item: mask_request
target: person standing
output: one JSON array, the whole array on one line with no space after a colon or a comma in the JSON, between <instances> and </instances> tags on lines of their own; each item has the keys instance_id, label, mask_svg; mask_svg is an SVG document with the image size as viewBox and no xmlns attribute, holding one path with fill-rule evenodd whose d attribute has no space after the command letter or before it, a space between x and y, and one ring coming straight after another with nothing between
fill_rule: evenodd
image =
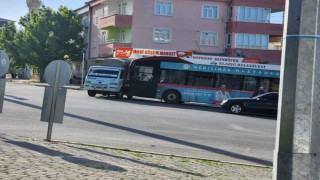
<instances>
[{"instance_id":1,"label":"person standing","mask_svg":"<svg viewBox=\"0 0 320 180\"><path fill-rule=\"evenodd\" d=\"M214 104L219 104L224 100L226 100L230 98L230 94L226 91L226 85L221 85L221 89L215 93L215 99Z\"/></svg>"}]
</instances>

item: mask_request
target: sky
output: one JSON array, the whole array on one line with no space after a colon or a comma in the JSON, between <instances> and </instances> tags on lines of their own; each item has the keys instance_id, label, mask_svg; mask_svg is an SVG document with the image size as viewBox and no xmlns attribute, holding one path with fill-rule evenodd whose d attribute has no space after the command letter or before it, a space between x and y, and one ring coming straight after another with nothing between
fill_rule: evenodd
<instances>
[{"instance_id":1,"label":"sky","mask_svg":"<svg viewBox=\"0 0 320 180\"><path fill-rule=\"evenodd\" d=\"M18 22L21 16L25 16L28 12L28 8L26 4L26 0L0 0L0 18L2 18L12 20ZM71 9L76 9L82 7L85 3L89 1L90 0L41 0L45 5L52 8L52 9L56 10L58 9L60 5L66 6Z\"/></svg>"},{"instance_id":2,"label":"sky","mask_svg":"<svg viewBox=\"0 0 320 180\"><path fill-rule=\"evenodd\" d=\"M26 0L0 0L0 18L8 19L11 20L16 21L16 25L18 21L19 21L20 17L26 15L28 12L28 8L26 4ZM60 5L62 5L66 6L71 9L76 9L82 7L85 3L89 1L90 0L42 0L42 1L45 5L50 7L56 10L58 9ZM283 18L282 17L283 13L276 13L271 15L271 21L274 23L282 23Z\"/></svg>"}]
</instances>

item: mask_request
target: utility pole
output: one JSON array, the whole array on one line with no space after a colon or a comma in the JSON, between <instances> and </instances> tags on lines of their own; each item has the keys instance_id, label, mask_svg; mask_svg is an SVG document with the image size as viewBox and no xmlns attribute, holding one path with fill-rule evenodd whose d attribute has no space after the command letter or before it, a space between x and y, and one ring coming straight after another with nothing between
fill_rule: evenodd
<instances>
[{"instance_id":1,"label":"utility pole","mask_svg":"<svg viewBox=\"0 0 320 180\"><path fill-rule=\"evenodd\" d=\"M320 0L286 0L286 11L284 27L284 39L282 59L282 65L280 81L280 89L276 147L274 157L274 165L273 180L319 180L320 178L320 25Z\"/></svg>"}]
</instances>

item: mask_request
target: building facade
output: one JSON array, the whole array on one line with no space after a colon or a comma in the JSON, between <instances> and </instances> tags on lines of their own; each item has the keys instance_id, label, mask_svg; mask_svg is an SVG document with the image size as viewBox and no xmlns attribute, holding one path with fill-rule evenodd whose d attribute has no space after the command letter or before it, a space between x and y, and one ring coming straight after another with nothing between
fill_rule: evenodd
<instances>
[{"instance_id":1,"label":"building facade","mask_svg":"<svg viewBox=\"0 0 320 180\"><path fill-rule=\"evenodd\" d=\"M275 23L271 21L273 14L283 11L286 0L200 0L105 0L93 0L88 2L83 8L87 8L89 16L89 21L88 32L88 58L105 58L112 57L115 47L124 47L186 51L190 51L202 54L210 54L226 56L239 56L255 58L259 58L261 63L280 64L281 58L281 46L283 26L282 21Z\"/></svg>"},{"instance_id":2,"label":"building facade","mask_svg":"<svg viewBox=\"0 0 320 180\"><path fill-rule=\"evenodd\" d=\"M283 29L283 13L285 6L285 0L231 0L228 9L228 16L226 40L226 55L233 56L244 56L252 58L260 58L260 63L273 64L281 64L281 53Z\"/></svg>"}]
</instances>

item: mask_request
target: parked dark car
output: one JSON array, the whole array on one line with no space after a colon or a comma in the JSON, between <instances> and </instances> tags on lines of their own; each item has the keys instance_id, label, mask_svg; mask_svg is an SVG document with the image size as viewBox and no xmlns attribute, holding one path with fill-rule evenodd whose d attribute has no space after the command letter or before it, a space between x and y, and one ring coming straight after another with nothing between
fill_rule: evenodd
<instances>
[{"instance_id":1,"label":"parked dark car","mask_svg":"<svg viewBox=\"0 0 320 180\"><path fill-rule=\"evenodd\" d=\"M269 92L271 93L266 93L255 97L249 98L230 98L232 99L225 100L220 104L222 108L223 108L230 111L231 113L238 114L245 112L259 113L268 114L277 114L278 98L278 93L274 92Z\"/></svg>"}]
</instances>

